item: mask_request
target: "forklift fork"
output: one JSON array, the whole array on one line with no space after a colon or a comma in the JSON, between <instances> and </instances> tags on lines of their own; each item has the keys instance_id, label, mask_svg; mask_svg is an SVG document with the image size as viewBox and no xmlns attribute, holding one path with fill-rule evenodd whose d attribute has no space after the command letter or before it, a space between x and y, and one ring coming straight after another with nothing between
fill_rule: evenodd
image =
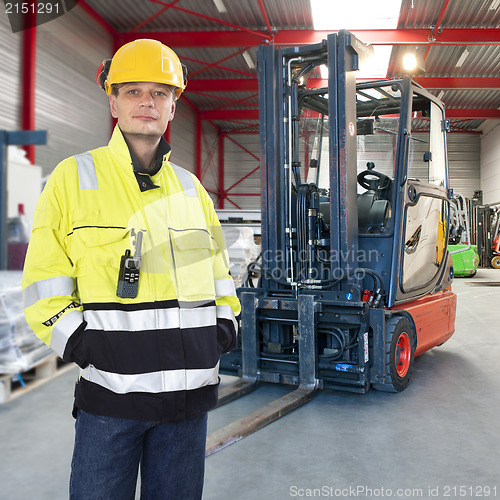
<instances>
[{"instance_id":1,"label":"forklift fork","mask_svg":"<svg viewBox=\"0 0 500 500\"><path fill-rule=\"evenodd\" d=\"M206 457L238 441L271 423L312 399L317 386L316 371L315 327L314 314L314 297L310 295L299 295L298 300L299 387L286 395L269 403L263 407L220 429L211 433L207 438ZM242 325L242 332L243 356L242 361L243 379L221 391L219 406L253 390L258 383L257 328L257 298L254 292L244 292L241 297L242 309L245 313Z\"/></svg>"}]
</instances>

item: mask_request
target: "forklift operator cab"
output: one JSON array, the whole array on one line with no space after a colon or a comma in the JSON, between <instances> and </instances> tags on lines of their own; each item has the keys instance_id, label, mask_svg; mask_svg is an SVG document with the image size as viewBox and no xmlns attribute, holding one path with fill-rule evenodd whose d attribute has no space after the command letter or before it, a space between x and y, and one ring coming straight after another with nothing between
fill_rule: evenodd
<instances>
[{"instance_id":1,"label":"forklift operator cab","mask_svg":"<svg viewBox=\"0 0 500 500\"><path fill-rule=\"evenodd\" d=\"M447 128L442 106L433 101L434 97L413 83L408 94L404 93L404 80L358 84L356 88L357 209L360 248L368 252L379 245L376 239L394 237L394 216L398 193L403 192L403 250L401 256L401 279L395 295L397 301L408 295L416 295L422 288L428 290L430 284L439 273L446 256L446 235L448 231L448 200L445 133ZM329 138L327 106L328 96L326 87L323 94L303 88L300 95L303 103L300 132L304 139L304 152L309 150L307 160L307 183L315 183L324 195L320 197L320 209L323 219L328 221L330 201L326 195L329 189Z\"/></svg>"}]
</instances>

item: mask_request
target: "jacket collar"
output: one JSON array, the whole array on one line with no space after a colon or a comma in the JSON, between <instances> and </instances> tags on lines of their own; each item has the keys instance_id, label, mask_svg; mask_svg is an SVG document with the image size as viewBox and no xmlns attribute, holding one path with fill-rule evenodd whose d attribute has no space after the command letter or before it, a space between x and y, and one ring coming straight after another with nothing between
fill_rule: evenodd
<instances>
[{"instance_id":1,"label":"jacket collar","mask_svg":"<svg viewBox=\"0 0 500 500\"><path fill-rule=\"evenodd\" d=\"M113 155L121 166L130 165L130 169L125 170L135 175L139 187L142 192L160 187L153 183L151 177L157 174L160 170L165 162L167 162L171 153L171 148L167 141L161 136L160 141L155 157L153 169L149 170L143 168L129 147L118 125L116 125L108 145Z\"/></svg>"}]
</instances>

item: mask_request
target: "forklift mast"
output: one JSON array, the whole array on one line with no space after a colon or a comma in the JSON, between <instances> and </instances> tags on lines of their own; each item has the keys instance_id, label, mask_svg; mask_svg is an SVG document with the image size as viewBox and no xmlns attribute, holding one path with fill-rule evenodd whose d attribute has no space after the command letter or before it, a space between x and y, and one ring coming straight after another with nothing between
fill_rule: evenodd
<instances>
[{"instance_id":1,"label":"forklift mast","mask_svg":"<svg viewBox=\"0 0 500 500\"><path fill-rule=\"evenodd\" d=\"M247 379L366 392L370 387L398 393L408 385L415 356L446 341L454 331L456 296L449 290L453 276L452 261L447 250L451 191L448 186L446 135L447 127L443 104L408 77L356 84L356 72L372 50L348 31L338 31L319 44L281 49L272 45L260 46L258 56L262 189L262 252L259 260L249 265L247 281L238 291L242 302L241 348L222 357L221 370ZM318 78L322 67L328 68L328 87L311 89L307 81Z\"/></svg>"}]
</instances>

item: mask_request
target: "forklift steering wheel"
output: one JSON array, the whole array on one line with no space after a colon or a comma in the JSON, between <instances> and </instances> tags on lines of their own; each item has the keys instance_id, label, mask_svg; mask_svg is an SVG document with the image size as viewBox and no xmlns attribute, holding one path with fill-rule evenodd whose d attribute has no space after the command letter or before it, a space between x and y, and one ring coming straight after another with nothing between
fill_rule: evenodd
<instances>
[{"instance_id":1,"label":"forklift steering wheel","mask_svg":"<svg viewBox=\"0 0 500 500\"><path fill-rule=\"evenodd\" d=\"M391 184L391 178L386 175L370 169L360 172L357 176L357 182L364 188L368 190L377 191L382 191L387 189Z\"/></svg>"}]
</instances>

